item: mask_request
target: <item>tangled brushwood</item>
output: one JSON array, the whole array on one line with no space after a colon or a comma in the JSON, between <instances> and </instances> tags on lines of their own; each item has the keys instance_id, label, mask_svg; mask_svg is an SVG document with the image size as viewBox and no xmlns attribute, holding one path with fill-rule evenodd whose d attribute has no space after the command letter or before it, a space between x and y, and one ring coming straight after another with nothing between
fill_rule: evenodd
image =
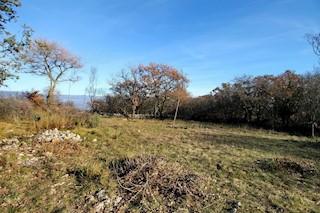
<instances>
[{"instance_id":1,"label":"tangled brushwood","mask_svg":"<svg viewBox=\"0 0 320 213\"><path fill-rule=\"evenodd\" d=\"M166 159L145 155L141 155L134 158L126 158L111 162L109 167L113 174L113 177L116 178L119 185L119 189L122 197L121 205L118 206L118 211L125 211L129 209L136 209L142 212L172 212L181 209L188 210L189 212L193 212L203 208L209 197L201 190L201 185L204 181L204 179L197 175L191 173L176 163L169 163L164 160Z\"/></svg>"},{"instance_id":2,"label":"tangled brushwood","mask_svg":"<svg viewBox=\"0 0 320 213\"><path fill-rule=\"evenodd\" d=\"M295 174L299 174L303 176L313 176L317 174L318 170L315 162L308 160L310 161L305 161L301 160L299 161L294 159L286 158L277 158L273 159L263 159L259 160L256 162L260 168L266 171L273 171L271 172L280 171L284 171Z\"/></svg>"}]
</instances>

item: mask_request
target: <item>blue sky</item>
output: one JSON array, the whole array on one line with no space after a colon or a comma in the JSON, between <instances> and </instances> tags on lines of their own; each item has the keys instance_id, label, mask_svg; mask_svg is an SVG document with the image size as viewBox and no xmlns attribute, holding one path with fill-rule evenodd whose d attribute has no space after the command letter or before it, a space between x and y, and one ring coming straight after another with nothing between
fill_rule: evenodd
<instances>
[{"instance_id":1,"label":"blue sky","mask_svg":"<svg viewBox=\"0 0 320 213\"><path fill-rule=\"evenodd\" d=\"M34 38L45 38L59 43L80 57L85 66L81 74L82 80L74 84L65 83L58 86L58 90L63 94L69 94L69 85L71 94L83 95L88 83L89 70L93 66L98 69L99 87L109 89L108 81L129 64L137 65L141 63L146 64L150 62L165 63L183 71L191 81L188 88L193 96L208 94L211 90L224 82L228 82L238 76L247 75L279 74L288 69L295 70L298 74L313 70L318 61L310 46L304 38L305 33L320 33L320 0L314 0L180 0L84 0L22 0L22 7L18 9L19 21L15 25L26 23L35 30ZM24 91L34 89L43 91L48 83L45 79L29 75L21 75L21 79L16 82L10 81L7 90Z\"/></svg>"}]
</instances>

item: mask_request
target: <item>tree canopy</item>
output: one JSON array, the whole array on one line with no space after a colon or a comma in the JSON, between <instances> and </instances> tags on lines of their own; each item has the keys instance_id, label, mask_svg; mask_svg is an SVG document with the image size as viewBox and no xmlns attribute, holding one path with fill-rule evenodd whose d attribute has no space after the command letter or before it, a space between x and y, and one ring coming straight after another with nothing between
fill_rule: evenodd
<instances>
[{"instance_id":1,"label":"tree canopy","mask_svg":"<svg viewBox=\"0 0 320 213\"><path fill-rule=\"evenodd\" d=\"M189 96L186 90L186 87L189 81L183 74L173 67L165 64L149 63L148 65L130 66L126 69L122 70L118 78L113 81L111 90L113 91L115 95L122 97L125 102L128 102L131 107L131 113L133 117L139 109L143 108L155 117L162 117L164 112L165 111L172 108L172 102L176 101L181 97Z\"/></svg>"},{"instance_id":2,"label":"tree canopy","mask_svg":"<svg viewBox=\"0 0 320 213\"><path fill-rule=\"evenodd\" d=\"M21 6L20 0L0 0L0 30L1 34L5 32L6 32L5 27L6 24L11 21L16 19L17 15L16 8Z\"/></svg>"},{"instance_id":3,"label":"tree canopy","mask_svg":"<svg viewBox=\"0 0 320 213\"><path fill-rule=\"evenodd\" d=\"M23 28L21 35L13 34L6 29L6 24L12 21L16 20L17 16L16 9L21 6L20 0L0 0L0 34L1 38L0 45L0 86L5 86L5 81L9 79L18 79L16 72L21 68L20 51L26 48L30 42L30 38L33 32L31 28L25 25L21 28Z\"/></svg>"},{"instance_id":4,"label":"tree canopy","mask_svg":"<svg viewBox=\"0 0 320 213\"><path fill-rule=\"evenodd\" d=\"M48 79L50 83L46 98L48 106L53 103L53 97L57 84L62 82L69 81L75 82L79 80L79 76L75 74L83 66L79 58L69 51L57 43L53 42L43 39L34 39L31 43L29 48L23 53L21 55L26 67L25 66L24 72L44 77Z\"/></svg>"},{"instance_id":5,"label":"tree canopy","mask_svg":"<svg viewBox=\"0 0 320 213\"><path fill-rule=\"evenodd\" d=\"M315 54L320 57L320 33L318 34L306 34L306 36L305 36L307 40L312 47Z\"/></svg>"}]
</instances>

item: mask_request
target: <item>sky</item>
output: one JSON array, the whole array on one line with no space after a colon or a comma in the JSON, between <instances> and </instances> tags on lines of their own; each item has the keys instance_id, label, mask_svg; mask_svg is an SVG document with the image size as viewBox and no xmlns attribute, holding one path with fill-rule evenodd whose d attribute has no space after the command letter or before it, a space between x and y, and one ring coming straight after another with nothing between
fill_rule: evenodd
<instances>
[{"instance_id":1,"label":"sky","mask_svg":"<svg viewBox=\"0 0 320 213\"><path fill-rule=\"evenodd\" d=\"M129 64L133 65L146 64L152 62L168 64L183 72L191 80L187 90L194 96L206 95L223 82L230 82L236 77L247 75L257 76L266 74L277 75L287 70L293 70L300 74L313 70L318 64L318 59L304 37L306 33L320 33L320 0L314 0L156 0L28 0L21 0L22 5L17 11L19 16L18 21L10 26L13 32L17 27L25 23L35 29L34 38L44 38L51 41L55 41L81 58L84 67L79 73L81 80L75 83L61 83L57 89L62 94L83 95L89 83L89 75L91 67L95 67L98 71L98 87L108 91L112 79ZM27 74L21 74L18 81L7 81L8 87L0 89L5 90L24 91L37 90L44 91L48 84L47 79Z\"/></svg>"}]
</instances>

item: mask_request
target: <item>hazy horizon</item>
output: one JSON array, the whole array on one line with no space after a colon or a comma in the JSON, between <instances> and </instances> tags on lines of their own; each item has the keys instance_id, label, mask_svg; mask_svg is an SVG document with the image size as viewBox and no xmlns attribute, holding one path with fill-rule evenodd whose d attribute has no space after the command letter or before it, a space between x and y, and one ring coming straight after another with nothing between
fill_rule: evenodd
<instances>
[{"instance_id":1,"label":"hazy horizon","mask_svg":"<svg viewBox=\"0 0 320 213\"><path fill-rule=\"evenodd\" d=\"M77 108L82 109L88 109L87 103L90 101L88 94L81 95L63 94L59 94L55 96L58 96L59 101L65 103L69 101L72 101ZM0 96L15 97L20 97L23 95L24 91L12 91L0 90ZM43 96L43 95L41 92L40 94ZM101 96L96 96L99 97L103 97Z\"/></svg>"}]
</instances>

